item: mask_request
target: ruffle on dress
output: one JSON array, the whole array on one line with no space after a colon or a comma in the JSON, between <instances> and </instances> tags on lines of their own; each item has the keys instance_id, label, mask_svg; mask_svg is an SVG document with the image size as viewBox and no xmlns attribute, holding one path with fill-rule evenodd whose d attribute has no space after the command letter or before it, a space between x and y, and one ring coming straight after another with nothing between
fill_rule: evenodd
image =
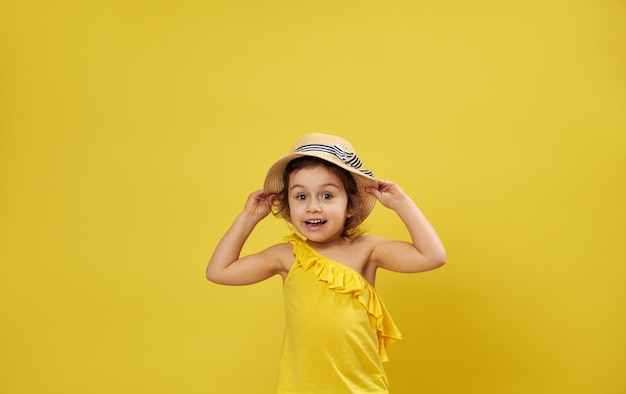
<instances>
[{"instance_id":1,"label":"ruffle on dress","mask_svg":"<svg viewBox=\"0 0 626 394\"><path fill-rule=\"evenodd\" d=\"M325 282L331 290L341 294L352 294L366 310L377 330L379 355L382 361L388 361L387 348L393 343L401 339L401 334L373 286L361 275L353 269L332 260L315 251L305 240L296 234L292 234L283 238L294 246L299 245L303 247L293 248L296 255L296 260L295 264L299 264L305 271L312 270L320 281Z\"/></svg>"}]
</instances>

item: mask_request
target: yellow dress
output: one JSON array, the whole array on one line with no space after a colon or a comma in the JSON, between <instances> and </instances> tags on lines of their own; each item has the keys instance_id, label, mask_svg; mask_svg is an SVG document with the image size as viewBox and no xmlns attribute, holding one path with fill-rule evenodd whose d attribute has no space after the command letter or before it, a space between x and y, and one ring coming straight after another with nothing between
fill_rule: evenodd
<instances>
[{"instance_id":1,"label":"yellow dress","mask_svg":"<svg viewBox=\"0 0 626 394\"><path fill-rule=\"evenodd\" d=\"M285 329L277 394L388 393L388 381L381 362L387 361L386 347L402 337L372 285L356 271L317 252L295 233L284 239L293 245L295 261L284 283Z\"/></svg>"}]
</instances>

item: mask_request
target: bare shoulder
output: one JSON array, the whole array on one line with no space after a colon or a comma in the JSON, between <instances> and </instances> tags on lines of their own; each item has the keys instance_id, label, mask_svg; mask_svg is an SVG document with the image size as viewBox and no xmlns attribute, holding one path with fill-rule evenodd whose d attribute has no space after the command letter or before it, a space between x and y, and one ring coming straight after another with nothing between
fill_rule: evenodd
<instances>
[{"instance_id":1,"label":"bare shoulder","mask_svg":"<svg viewBox=\"0 0 626 394\"><path fill-rule=\"evenodd\" d=\"M389 240L381 236L368 234L367 235L363 235L356 238L352 240L352 244L361 248L374 248L378 245Z\"/></svg>"},{"instance_id":2,"label":"bare shoulder","mask_svg":"<svg viewBox=\"0 0 626 394\"><path fill-rule=\"evenodd\" d=\"M363 265L371 263L372 258L375 253L375 251L389 240L381 236L367 234L369 235L363 235L356 238L351 241L351 246L354 254L354 250L358 250L357 255L360 255L364 261Z\"/></svg>"},{"instance_id":3,"label":"bare shoulder","mask_svg":"<svg viewBox=\"0 0 626 394\"><path fill-rule=\"evenodd\" d=\"M354 264L353 268L360 272L363 277L373 285L375 284L376 272L378 265L375 259L375 251L380 248L380 245L386 241L386 238L376 235L371 235L363 235L353 239L350 244L351 245L349 259Z\"/></svg>"}]
</instances>

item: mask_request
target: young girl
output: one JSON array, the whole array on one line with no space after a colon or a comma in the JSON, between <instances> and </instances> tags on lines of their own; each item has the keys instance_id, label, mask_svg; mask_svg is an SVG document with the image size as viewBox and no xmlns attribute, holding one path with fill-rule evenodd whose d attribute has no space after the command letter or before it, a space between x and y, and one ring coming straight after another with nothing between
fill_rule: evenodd
<instances>
[{"instance_id":1,"label":"young girl","mask_svg":"<svg viewBox=\"0 0 626 394\"><path fill-rule=\"evenodd\" d=\"M375 179L371 171L365 170L349 142L336 136L315 133L306 135L296 142L290 153L271 167L265 180L264 190L255 191L249 196L244 209L237 217L216 248L207 268L206 276L212 282L228 285L246 285L264 280L274 275L282 275L286 322L277 393L388 393L388 382L381 363L387 360L386 348L401 336L374 288L376 271L378 267L406 274L434 269L444 264L446 257L444 248L435 231L410 197L396 183ZM258 222L272 211L289 222L294 233L284 238L286 242L277 244L257 253L240 257L242 247ZM361 234L358 227L374 208L376 200L396 212L409 231L413 243L385 239L379 236Z\"/></svg>"}]
</instances>

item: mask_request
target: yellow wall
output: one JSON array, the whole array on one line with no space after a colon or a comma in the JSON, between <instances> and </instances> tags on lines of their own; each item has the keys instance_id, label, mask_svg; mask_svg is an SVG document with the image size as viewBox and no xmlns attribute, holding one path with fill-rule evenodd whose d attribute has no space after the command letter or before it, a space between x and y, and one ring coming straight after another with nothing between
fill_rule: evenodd
<instances>
[{"instance_id":1,"label":"yellow wall","mask_svg":"<svg viewBox=\"0 0 626 394\"><path fill-rule=\"evenodd\" d=\"M623 249L626 232L626 64L626 3L606 0L558 1L255 2L211 1L6 1L0 4L0 298L0 392L9 394L56 393L271 393L275 383L282 331L281 284L277 277L255 286L232 288L210 284L202 277L209 254L252 190L261 187L265 171L302 134L313 131L341 134L353 143L366 165L382 178L395 180L411 194L436 226L448 249L448 264L438 271L417 275L380 273L377 287L406 338L391 348L388 372L394 393L626 393L623 369L626 362L626 260ZM373 233L405 239L407 235L395 217L379 205L368 222ZM261 224L245 250L253 251L278 241L287 230L282 222L271 218Z\"/></svg>"}]
</instances>

